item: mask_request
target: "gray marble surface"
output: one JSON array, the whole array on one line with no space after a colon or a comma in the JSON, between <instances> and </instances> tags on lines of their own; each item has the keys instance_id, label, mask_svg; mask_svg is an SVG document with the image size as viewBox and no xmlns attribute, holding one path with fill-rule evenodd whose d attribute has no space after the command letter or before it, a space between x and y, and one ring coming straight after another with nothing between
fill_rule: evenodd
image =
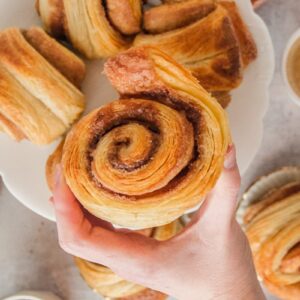
<instances>
[{"instance_id":1,"label":"gray marble surface","mask_svg":"<svg viewBox=\"0 0 300 300\"><path fill-rule=\"evenodd\" d=\"M24 289L51 290L64 299L80 300L87 299L91 300L99 298L89 290L78 274L71 257L64 253L58 246L55 225L33 213L24 207L10 195L0 180L0 298ZM264 120L265 129L263 142L257 155L243 179L242 190L257 177L278 167L289 165L300 165L300 108L290 101L283 84L281 73L281 61L284 48L289 37L300 25L300 5L299 0L269 0L268 4L257 10L269 27L275 48L276 56L276 73L271 88L271 96L269 109Z\"/></svg>"}]
</instances>

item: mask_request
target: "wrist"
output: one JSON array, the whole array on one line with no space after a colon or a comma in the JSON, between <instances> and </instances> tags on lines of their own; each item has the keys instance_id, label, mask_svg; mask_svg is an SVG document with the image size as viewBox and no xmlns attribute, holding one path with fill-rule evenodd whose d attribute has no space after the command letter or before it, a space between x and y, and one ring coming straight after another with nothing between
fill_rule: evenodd
<instances>
[{"instance_id":1,"label":"wrist","mask_svg":"<svg viewBox=\"0 0 300 300\"><path fill-rule=\"evenodd\" d=\"M221 294L216 295L210 298L212 300L230 300L234 299L253 300L266 300L265 296L259 283L256 279L251 282L252 283L247 282L245 285L237 284L230 290Z\"/></svg>"},{"instance_id":2,"label":"wrist","mask_svg":"<svg viewBox=\"0 0 300 300\"><path fill-rule=\"evenodd\" d=\"M253 300L266 300L265 296L259 283L256 278L250 282L249 281L244 284L240 282L233 285L229 288L225 290L220 289L219 291L209 292L208 290L205 294L203 287L196 289L190 289L190 293L186 291L181 295L174 296L179 300L197 300L201 299L216 300L230 300L234 299Z\"/></svg>"}]
</instances>

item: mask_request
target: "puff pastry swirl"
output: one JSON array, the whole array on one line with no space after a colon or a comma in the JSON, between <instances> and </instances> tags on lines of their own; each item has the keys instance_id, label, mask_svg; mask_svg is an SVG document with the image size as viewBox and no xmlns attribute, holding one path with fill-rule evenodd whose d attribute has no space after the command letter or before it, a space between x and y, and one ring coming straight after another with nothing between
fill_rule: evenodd
<instances>
[{"instance_id":1,"label":"puff pastry swirl","mask_svg":"<svg viewBox=\"0 0 300 300\"><path fill-rule=\"evenodd\" d=\"M85 75L85 66L82 61L68 50L46 34L41 28L33 28L22 31L16 28L11 28L0 32L0 129L16 140L28 139L35 144L48 144L64 133L79 116L84 108L84 97L79 88Z\"/></svg>"},{"instance_id":2,"label":"puff pastry swirl","mask_svg":"<svg viewBox=\"0 0 300 300\"><path fill-rule=\"evenodd\" d=\"M230 139L227 118L223 109L198 83L196 79L184 68L158 49L149 47L131 49L107 61L105 67L105 72L112 84L120 94L121 98L94 111L79 121L67 136L63 150L62 164L67 183L84 207L97 217L122 226L140 229L159 226L173 221L186 211L201 203L201 199L214 185L223 167L224 158Z\"/></svg>"},{"instance_id":3,"label":"puff pastry swirl","mask_svg":"<svg viewBox=\"0 0 300 300\"><path fill-rule=\"evenodd\" d=\"M252 248L255 263L258 274L271 292L283 299L288 300L293 300L300 299L300 182L293 182L271 191L265 195L256 203L249 207L244 218L246 226L246 232Z\"/></svg>"},{"instance_id":4,"label":"puff pastry swirl","mask_svg":"<svg viewBox=\"0 0 300 300\"><path fill-rule=\"evenodd\" d=\"M144 299L151 300L163 300L167 299L167 296L159 292L155 291L125 280L120 277L104 266L86 261L80 258L75 258L76 264L83 278L90 287L96 292L105 297L121 300L140 300ZM168 240L180 231L183 226L180 220L177 220L164 226L150 229L140 233L154 238L158 240Z\"/></svg>"},{"instance_id":5,"label":"puff pastry swirl","mask_svg":"<svg viewBox=\"0 0 300 300\"><path fill-rule=\"evenodd\" d=\"M142 5L141 0L108 0L104 1L94 0L78 0L74 1L68 0L37 0L36 7L47 31L57 38L67 37L74 47L87 57L92 59L111 56L127 48L131 45L131 35L138 33L141 29L142 9Z\"/></svg>"}]
</instances>

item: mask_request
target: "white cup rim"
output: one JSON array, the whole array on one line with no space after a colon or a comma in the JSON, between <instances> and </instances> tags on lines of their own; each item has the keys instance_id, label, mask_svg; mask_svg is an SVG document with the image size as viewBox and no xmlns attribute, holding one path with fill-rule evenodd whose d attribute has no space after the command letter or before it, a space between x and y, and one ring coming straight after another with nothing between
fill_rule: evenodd
<instances>
[{"instance_id":1,"label":"white cup rim","mask_svg":"<svg viewBox=\"0 0 300 300\"><path fill-rule=\"evenodd\" d=\"M300 28L294 32L289 39L289 40L284 51L284 53L282 63L282 71L284 82L288 92L289 96L293 101L293 102L299 106L300 106L300 96L298 95L297 94L291 85L288 78L287 69L287 62L289 54L292 48L297 40L300 39Z\"/></svg>"},{"instance_id":2,"label":"white cup rim","mask_svg":"<svg viewBox=\"0 0 300 300\"><path fill-rule=\"evenodd\" d=\"M24 291L19 293L3 299L1 300L60 300L60 298L50 292L42 291Z\"/></svg>"}]
</instances>

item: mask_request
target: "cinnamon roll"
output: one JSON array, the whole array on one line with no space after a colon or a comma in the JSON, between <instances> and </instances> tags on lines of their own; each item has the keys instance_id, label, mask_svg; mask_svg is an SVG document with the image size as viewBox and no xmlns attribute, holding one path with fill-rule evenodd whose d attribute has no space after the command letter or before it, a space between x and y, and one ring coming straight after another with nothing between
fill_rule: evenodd
<instances>
[{"instance_id":1,"label":"cinnamon roll","mask_svg":"<svg viewBox=\"0 0 300 300\"><path fill-rule=\"evenodd\" d=\"M142 4L141 0L109 0L105 1L93 0L84 1L80 0L73 1L67 0L37 0L36 7L47 31L55 37L60 38L65 37L71 42L74 47L87 57L92 59L111 56L129 47L132 40L131 36L137 33L141 30L142 11Z\"/></svg>"},{"instance_id":2,"label":"cinnamon roll","mask_svg":"<svg viewBox=\"0 0 300 300\"><path fill-rule=\"evenodd\" d=\"M97 293L105 297L121 300L137 300L141 299L156 300L166 300L168 296L161 293L139 285L125 280L120 277L104 266L87 261L80 258L75 258L75 262L83 278L90 287ZM180 220L176 220L176 221L161 227L151 229L146 232L138 232L144 235L149 236L158 240L167 240L174 236L182 229L183 225Z\"/></svg>"},{"instance_id":3,"label":"cinnamon roll","mask_svg":"<svg viewBox=\"0 0 300 300\"><path fill-rule=\"evenodd\" d=\"M300 299L300 181L294 181L275 188L262 196L253 204L247 209L244 218L245 229L252 249L255 263L258 274L264 283L270 291L282 299L291 300Z\"/></svg>"},{"instance_id":4,"label":"cinnamon roll","mask_svg":"<svg viewBox=\"0 0 300 300\"><path fill-rule=\"evenodd\" d=\"M27 30L12 28L0 32L0 129L16 140L27 139L36 144L48 144L64 133L79 116L84 108L84 97L79 88L85 76L85 64L71 52L46 34L42 29L34 27Z\"/></svg>"},{"instance_id":5,"label":"cinnamon roll","mask_svg":"<svg viewBox=\"0 0 300 300\"><path fill-rule=\"evenodd\" d=\"M226 114L216 100L200 86L195 78L184 68L158 49L149 47L131 49L107 61L105 65L105 73L120 95L121 99L108 104L90 113L78 122L67 136L63 150L62 164L67 183L82 205L95 216L121 226L139 229L160 226L171 222L183 214L201 203L201 198L213 187L221 172L226 151L230 142L230 136Z\"/></svg>"}]
</instances>

